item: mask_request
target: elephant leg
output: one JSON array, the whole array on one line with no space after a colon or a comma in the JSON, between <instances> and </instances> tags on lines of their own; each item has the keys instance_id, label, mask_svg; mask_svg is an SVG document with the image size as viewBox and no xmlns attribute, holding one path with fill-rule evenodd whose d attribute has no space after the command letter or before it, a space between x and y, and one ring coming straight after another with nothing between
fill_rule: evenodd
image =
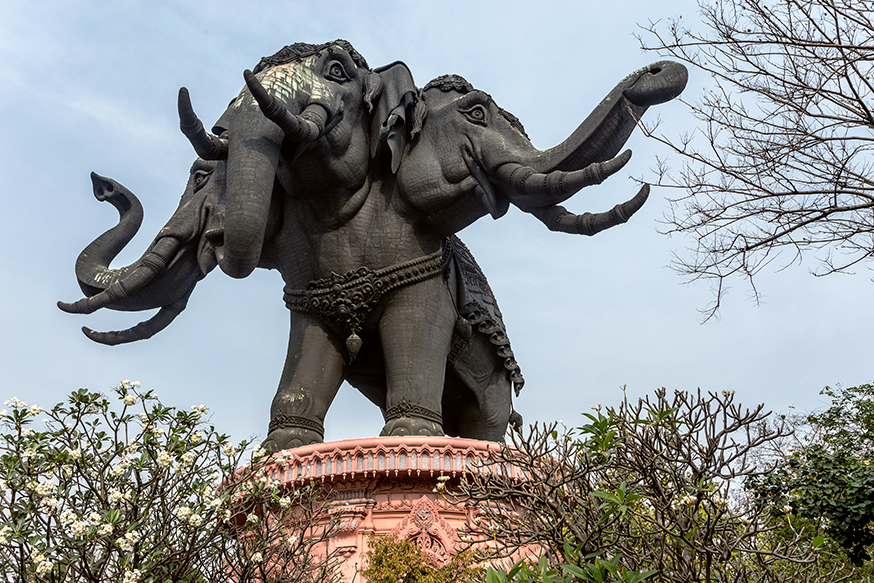
<instances>
[{"instance_id":1,"label":"elephant leg","mask_svg":"<svg viewBox=\"0 0 874 583\"><path fill-rule=\"evenodd\" d=\"M306 313L292 313L291 326L287 358L278 389L272 404L269 433L262 446L272 451L277 451L323 441L325 416L343 380L345 371L345 346L327 326L316 318Z\"/></svg>"},{"instance_id":2,"label":"elephant leg","mask_svg":"<svg viewBox=\"0 0 874 583\"><path fill-rule=\"evenodd\" d=\"M446 362L456 318L454 307L442 277L437 277L426 281L394 291L388 297L379 322L379 333L385 360L387 389L385 411L386 423L380 435L444 435L442 423L442 399Z\"/></svg>"},{"instance_id":3,"label":"elephant leg","mask_svg":"<svg viewBox=\"0 0 874 583\"><path fill-rule=\"evenodd\" d=\"M493 371L483 393L476 398L466 407L462 410L457 412L458 418L458 437L497 442L503 442L512 412L512 386L503 367L499 365Z\"/></svg>"}]
</instances>

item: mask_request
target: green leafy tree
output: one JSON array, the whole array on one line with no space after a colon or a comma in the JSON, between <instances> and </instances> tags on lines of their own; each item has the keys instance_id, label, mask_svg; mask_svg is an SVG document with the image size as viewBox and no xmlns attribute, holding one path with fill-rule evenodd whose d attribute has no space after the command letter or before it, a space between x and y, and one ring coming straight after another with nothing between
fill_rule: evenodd
<instances>
[{"instance_id":1,"label":"green leafy tree","mask_svg":"<svg viewBox=\"0 0 874 583\"><path fill-rule=\"evenodd\" d=\"M403 541L391 535L370 537L365 558L365 569L361 572L369 583L460 583L470 580L482 580L483 569L477 566L477 558L473 551L464 550L453 556L449 563L440 567L431 566L424 552L413 541Z\"/></svg>"},{"instance_id":2,"label":"green leafy tree","mask_svg":"<svg viewBox=\"0 0 874 583\"><path fill-rule=\"evenodd\" d=\"M624 398L617 407L597 408L580 428L560 431L557 425L533 427L524 437L514 436L511 443L494 452L487 468L461 483L454 495L477 509L469 534L475 542L495 547L494 557L530 556L503 571L493 566L490 581L562 581L635 582L644 580L663 583L735 581L765 583L855 581L852 567L823 561L814 536L751 502L740 486L744 480L769 473L770 468L760 464L757 452L781 442L790 430L779 420L774 428L762 406L748 409L734 402L733 393L669 393L663 389L637 403Z\"/></svg>"},{"instance_id":3,"label":"green leafy tree","mask_svg":"<svg viewBox=\"0 0 874 583\"><path fill-rule=\"evenodd\" d=\"M832 399L829 409L808 416L808 431L794 450L777 462L773 471L750 481L748 486L755 494L760 505L777 515L785 513L808 521L842 547L854 564L860 566L871 560L874 546L874 386L868 384L844 389L825 388L822 393Z\"/></svg>"},{"instance_id":4,"label":"green leafy tree","mask_svg":"<svg viewBox=\"0 0 874 583\"><path fill-rule=\"evenodd\" d=\"M333 558L312 552L331 530L322 520L323 494L315 485L289 491L267 477L266 471L276 459L263 450L247 451L248 443L234 444L205 423L206 406L185 411L162 405L151 392L139 393L139 384L126 381L117 389L118 407L102 395L82 389L48 411L14 397L0 413L0 581L31 582L152 583L218 581L336 581Z\"/></svg>"}]
</instances>

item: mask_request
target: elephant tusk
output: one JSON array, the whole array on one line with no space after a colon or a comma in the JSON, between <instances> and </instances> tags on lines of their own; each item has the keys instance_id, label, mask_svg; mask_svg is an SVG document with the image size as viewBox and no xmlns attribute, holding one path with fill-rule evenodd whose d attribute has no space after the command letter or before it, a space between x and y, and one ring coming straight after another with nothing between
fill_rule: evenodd
<instances>
[{"instance_id":1,"label":"elephant tusk","mask_svg":"<svg viewBox=\"0 0 874 583\"><path fill-rule=\"evenodd\" d=\"M529 210L529 212L537 217L552 231L591 236L611 227L627 222L630 217L641 208L647 199L650 191L649 184L644 184L635 196L624 203L617 204L612 210L602 213L584 213L579 215L569 212L564 206L556 205Z\"/></svg>"},{"instance_id":2,"label":"elephant tusk","mask_svg":"<svg viewBox=\"0 0 874 583\"><path fill-rule=\"evenodd\" d=\"M536 172L533 168L513 162L501 165L495 172L495 178L501 184L511 189L514 194L522 197L512 196L512 202L525 211L539 207L548 207L564 201L584 187L601 183L605 179L619 170L628 162L631 156L631 151L627 150L618 156L604 162L595 162L580 170L568 172L558 170L545 174Z\"/></svg>"},{"instance_id":3,"label":"elephant tusk","mask_svg":"<svg viewBox=\"0 0 874 583\"><path fill-rule=\"evenodd\" d=\"M183 87L179 89L178 102L178 110L180 121L180 128L182 132L189 140L199 157L205 160L226 160L228 155L228 141L206 131L202 123L193 110L187 88Z\"/></svg>"},{"instance_id":4,"label":"elephant tusk","mask_svg":"<svg viewBox=\"0 0 874 583\"><path fill-rule=\"evenodd\" d=\"M150 338L168 326L186 307L189 293L185 297L172 304L162 307L153 317L125 330L106 332L98 332L86 327L81 328L83 332L90 340L107 345L117 345Z\"/></svg>"},{"instance_id":5,"label":"elephant tusk","mask_svg":"<svg viewBox=\"0 0 874 583\"><path fill-rule=\"evenodd\" d=\"M311 104L299 115L292 114L282 103L273 96L269 94L253 73L248 69L243 72L246 84L265 116L279 126L283 131L287 139L296 142L313 142L324 134L326 121L328 116L327 111L321 106L317 104Z\"/></svg>"}]
</instances>

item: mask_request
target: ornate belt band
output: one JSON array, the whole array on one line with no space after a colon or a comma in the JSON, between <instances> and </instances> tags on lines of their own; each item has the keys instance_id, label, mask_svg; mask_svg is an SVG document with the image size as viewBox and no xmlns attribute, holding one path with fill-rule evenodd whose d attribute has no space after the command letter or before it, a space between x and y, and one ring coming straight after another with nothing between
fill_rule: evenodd
<instances>
[{"instance_id":1,"label":"ornate belt band","mask_svg":"<svg viewBox=\"0 0 874 583\"><path fill-rule=\"evenodd\" d=\"M342 275L333 273L328 277L309 282L305 290L284 290L284 300L289 310L313 314L326 321L342 326L349 335L345 343L352 363L361 348L362 341L358 334L366 318L384 295L394 289L422 282L437 276L445 270L452 255L451 239L445 239L441 249L432 254L378 270L362 267Z\"/></svg>"}]
</instances>

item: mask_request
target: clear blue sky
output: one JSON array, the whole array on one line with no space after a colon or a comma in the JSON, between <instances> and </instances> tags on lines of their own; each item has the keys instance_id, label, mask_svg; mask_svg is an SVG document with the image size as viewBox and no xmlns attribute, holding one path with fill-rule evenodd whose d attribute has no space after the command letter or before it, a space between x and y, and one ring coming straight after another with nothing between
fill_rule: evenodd
<instances>
[{"instance_id":1,"label":"clear blue sky","mask_svg":"<svg viewBox=\"0 0 874 583\"><path fill-rule=\"evenodd\" d=\"M633 35L637 24L676 15L695 20L698 7L691 1L614 0L608 3L495 1L387 2L373 8L357 2L28 2L13 0L0 4L0 195L4 211L0 215L0 401L15 396L46 407L80 386L105 391L124 379L139 380L171 406L209 405L217 428L240 438L265 433L270 402L282 368L288 324L279 274L262 270L244 281L232 280L216 270L198 285L186 311L167 329L148 341L113 348L94 344L78 331L82 324L100 330L128 328L146 315L112 312L77 317L59 312L54 302L80 297L72 267L80 250L117 220L115 210L91 197L90 171L118 180L141 198L147 215L139 235L119 259L119 265L135 260L175 209L195 153L177 128L176 97L179 86L189 87L197 111L207 124L217 118L242 85L242 71L288 43L349 39L374 67L401 59L408 64L420 86L440 74L459 73L521 119L536 146L546 149L564 139L622 76L659 57L641 52ZM685 285L667 266L671 253L695 242L657 234L658 220L667 209L666 192L654 188L648 204L627 224L590 238L551 233L531 217L514 210L497 222L485 217L461 234L488 276L504 314L512 344L528 384L515 405L527 421L561 419L573 425L592 405L616 403L624 385L633 397L657 389L735 390L740 402L807 411L823 404L818 391L826 385L871 382L872 282L866 265L854 276L811 277L805 264L764 273L758 283L765 302L757 307L748 300L743 282L734 282L718 321L700 325L697 311L712 299L706 284ZM576 212L606 210L637 191L629 176L648 179L656 156L668 154L637 132L628 143L635 155L620 175L577 195L569 206ZM327 419L327 439L376 435L383 425L378 410L345 386ZM681 104L671 103L649 111L663 118L662 132L675 137L691 126ZM708 79L693 70L685 97L694 100L708 84Z\"/></svg>"}]
</instances>

